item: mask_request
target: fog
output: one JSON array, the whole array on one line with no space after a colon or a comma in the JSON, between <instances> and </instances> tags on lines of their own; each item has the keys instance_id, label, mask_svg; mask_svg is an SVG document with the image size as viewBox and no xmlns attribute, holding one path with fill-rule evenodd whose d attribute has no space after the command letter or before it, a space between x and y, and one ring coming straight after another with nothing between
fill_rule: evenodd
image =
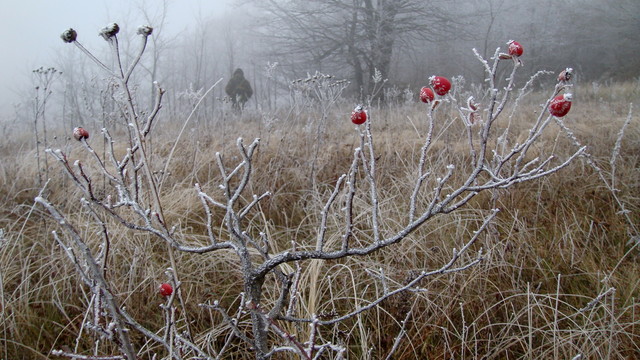
<instances>
[{"instance_id":1,"label":"fog","mask_svg":"<svg viewBox=\"0 0 640 360\"><path fill-rule=\"evenodd\" d=\"M4 48L4 52L0 59L0 116L11 115L13 105L25 102L32 84L32 70L42 67L59 67L59 55L75 50L60 41L60 34L70 27L76 29L83 44L90 49L98 49L105 46L104 42L98 35L99 29L112 22L120 23L134 31L137 26L145 23L142 8L151 14L162 12L163 0L62 0L58 1L26 0L15 1L7 0L0 0L0 32ZM169 36L193 29L197 20L221 15L230 9L229 4L232 0L181 0L166 2L167 8L164 30Z\"/></svg>"},{"instance_id":2,"label":"fog","mask_svg":"<svg viewBox=\"0 0 640 360\"><path fill-rule=\"evenodd\" d=\"M429 75L463 76L468 84L483 83L483 69L472 49L485 59L493 56L496 48L506 49L508 40L517 39L525 48L522 60L525 75L520 81L543 69L556 74L567 66L576 69L576 82L638 81L640 74L640 0L614 0L604 3L587 0L546 1L512 0L411 0L358 2L309 0L305 1L217 0L60 1L50 2L32 0L14 1L3 0L0 25L6 52L0 58L0 120L29 119L38 79L32 74L33 69L53 67L64 73L58 80L51 102L70 104L66 113L55 116L81 123L94 114L87 113L105 75L76 48L59 40L61 32L71 27L78 31L78 41L102 59L109 59L108 45L97 35L100 28L117 21L122 30L118 36L124 53L130 55L135 47L135 32L138 25L149 23L154 29L153 40L143 58L144 71L137 75L144 101L152 101L149 90L154 80L168 90L164 110L171 117L190 106L188 97L199 96L220 78L228 79L236 68L242 68L256 92L247 105L255 109L275 106L286 95L292 80L319 72L347 80L352 84L344 95L360 102L374 91L376 75L385 80L385 89L375 96L381 99L409 90L414 91L425 84ZM215 97L224 95L221 85L214 93ZM215 102L211 101L204 110L211 109Z\"/></svg>"}]
</instances>

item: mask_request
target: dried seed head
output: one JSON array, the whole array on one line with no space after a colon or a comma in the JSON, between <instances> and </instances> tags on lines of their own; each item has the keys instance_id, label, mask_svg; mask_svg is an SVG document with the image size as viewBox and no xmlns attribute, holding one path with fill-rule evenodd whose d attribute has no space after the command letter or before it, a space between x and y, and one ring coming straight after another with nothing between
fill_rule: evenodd
<instances>
[{"instance_id":1,"label":"dried seed head","mask_svg":"<svg viewBox=\"0 0 640 360\"><path fill-rule=\"evenodd\" d=\"M77 33L74 29L70 28L69 29L64 31L61 35L61 39L66 43L71 43L77 40Z\"/></svg>"},{"instance_id":2,"label":"dried seed head","mask_svg":"<svg viewBox=\"0 0 640 360\"><path fill-rule=\"evenodd\" d=\"M103 37L106 40L108 40L115 36L119 31L119 27L117 23L112 23L100 30L99 35Z\"/></svg>"},{"instance_id":3,"label":"dried seed head","mask_svg":"<svg viewBox=\"0 0 640 360\"><path fill-rule=\"evenodd\" d=\"M138 27L137 32L139 34L144 36L148 36L152 34L153 28L147 25L142 25Z\"/></svg>"}]
</instances>

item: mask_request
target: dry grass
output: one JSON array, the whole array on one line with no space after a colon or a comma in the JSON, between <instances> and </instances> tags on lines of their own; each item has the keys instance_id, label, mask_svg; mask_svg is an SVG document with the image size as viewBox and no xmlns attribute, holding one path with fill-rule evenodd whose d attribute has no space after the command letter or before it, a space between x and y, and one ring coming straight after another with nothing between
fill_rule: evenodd
<instances>
[{"instance_id":1,"label":"dry grass","mask_svg":"<svg viewBox=\"0 0 640 360\"><path fill-rule=\"evenodd\" d=\"M629 102L639 99L637 85L617 84L607 88L584 88L566 121L603 171L600 175L582 158L557 174L498 193L496 205L503 211L478 245L487 251L486 261L462 273L431 277L420 284L424 290L395 297L376 308L334 328L322 329L324 340L347 344L350 358L385 358L408 310L412 310L396 359L570 359L581 353L584 359L628 359L640 357L640 249L628 240L631 228L599 175L610 178L609 162L619 130L626 118ZM192 185L198 183L212 192L219 176L213 157L217 150L232 160L235 138L262 137L250 191L274 193L253 216L250 230L269 232L273 249L287 249L293 239L301 246L313 246L321 207L338 176L348 170L358 139L344 115L350 110L346 106L332 115L321 138L295 119L283 118L266 128L259 115L250 112L218 122L210 132L192 131L183 138L169 168L172 173L161 189L168 222L179 224L188 242L206 241L205 216ZM95 341L82 326L90 294L81 286L74 267L49 235L56 225L32 202L39 190L34 155L26 133L0 146L0 229L5 229L0 249L0 359L46 359L54 348L90 349ZM382 271L399 284L413 272L434 269L450 259L451 249L460 246L476 228L492 202L484 195L459 212L438 216L402 243L369 257L326 262L310 261L302 264L299 314L329 315L362 305L382 292L379 282L362 270ZM425 132L423 109L415 105L373 111L384 230L390 233L408 222L396 214L405 214L421 144L419 135ZM108 278L130 312L154 329L164 324L156 288L169 264L164 244L146 234L125 230L113 233ZM218 298L225 307L238 302L242 278L232 255L219 252L206 255L178 254L183 291L191 313L191 327L202 336L194 340L216 347L224 341L225 327L218 314L198 308L197 304ZM640 131L636 114L625 134L616 168L616 195L625 205L636 228L640 201ZM100 243L98 229L79 208L78 195L51 160L47 197L63 209L93 247ZM451 163L464 170L463 132L452 131L458 124L452 116L439 124L429 166L435 170ZM181 124L163 124L153 141L155 171L162 168ZM555 124L536 150L568 155L576 149ZM525 104L512 120L515 134L530 120L537 104ZM61 135L56 146L65 147L72 158L84 158L79 144L68 142ZM328 241L339 241L339 218L330 218ZM250 358L240 343L229 358ZM364 200L355 222L368 222ZM309 329L290 327L290 332L303 334ZM95 149L102 140L92 138ZM147 355L154 348L142 347Z\"/></svg>"}]
</instances>

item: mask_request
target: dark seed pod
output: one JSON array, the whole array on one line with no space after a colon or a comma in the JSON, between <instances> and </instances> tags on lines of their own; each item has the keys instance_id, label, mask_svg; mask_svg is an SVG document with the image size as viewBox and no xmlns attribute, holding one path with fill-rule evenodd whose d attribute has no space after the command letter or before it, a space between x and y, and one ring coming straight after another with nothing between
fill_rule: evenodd
<instances>
[{"instance_id":1,"label":"dark seed pod","mask_svg":"<svg viewBox=\"0 0 640 360\"><path fill-rule=\"evenodd\" d=\"M147 25L141 25L143 26L139 26L137 30L137 33L144 36L148 36L152 34L153 28Z\"/></svg>"},{"instance_id":2,"label":"dark seed pod","mask_svg":"<svg viewBox=\"0 0 640 360\"><path fill-rule=\"evenodd\" d=\"M119 27L117 23L112 23L101 29L99 35L103 37L106 40L108 40L116 35L120 31Z\"/></svg>"},{"instance_id":3,"label":"dark seed pod","mask_svg":"<svg viewBox=\"0 0 640 360\"><path fill-rule=\"evenodd\" d=\"M66 43L71 43L77 40L77 33L74 29L70 28L68 30L64 31L61 35L61 39Z\"/></svg>"}]
</instances>

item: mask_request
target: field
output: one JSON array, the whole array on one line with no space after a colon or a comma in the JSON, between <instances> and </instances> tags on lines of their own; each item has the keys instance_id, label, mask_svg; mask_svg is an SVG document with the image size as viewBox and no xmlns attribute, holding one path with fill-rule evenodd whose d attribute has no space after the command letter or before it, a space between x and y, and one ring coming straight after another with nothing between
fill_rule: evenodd
<instances>
[{"instance_id":1,"label":"field","mask_svg":"<svg viewBox=\"0 0 640 360\"><path fill-rule=\"evenodd\" d=\"M640 129L637 109L630 112L630 103L640 100L638 82L576 87L573 108L563 121L573 138L553 121L531 150L530 156L553 154L565 159L578 150L577 140L587 151L555 174L479 194L460 209L435 216L404 240L366 256L300 262L297 311L302 316L330 318L364 305L382 295L386 287L397 288L420 272L439 269L469 240L493 207L501 210L459 261L468 264L482 254L482 261L461 271L428 276L413 287L337 325L320 327L320 341L344 345L349 359L384 359L395 345L394 359L580 359L631 359L640 357L640 237ZM267 234L272 252L315 244L324 205L341 174L348 172L361 139L348 118L354 104L342 99L323 111L314 106L265 111L250 108L239 114L220 108L213 119L190 122L181 134L184 119L160 119L149 142L151 166L157 176L170 159L159 196L165 210L165 222L176 225L191 242L207 242L207 216L193 184L214 193L221 176L214 155L219 151L229 163L237 160L236 138L242 137L246 145L260 137L249 186L242 196L251 201L252 194L272 193L248 215L247 231ZM51 231L64 232L34 198L41 194L61 210L95 252L100 251L101 229L79 200L83 195L51 156L36 153L32 131L4 129L0 155L0 359L48 359L55 349L107 356L117 348L93 335L85 323L92 318L91 291L82 282L75 264L53 238ZM405 224L427 125L425 104L415 102L369 108L374 141L382 234L391 234ZM228 338L230 325L213 309L198 305L217 301L231 312L239 305L243 278L238 259L226 250L202 254L174 252L184 305L175 315L178 331L188 328L197 344L207 349L219 349ZM131 315L160 334L167 322L161 306L165 301L157 292L158 284L167 281L166 269L171 266L166 244L148 233L119 227L110 219L110 247L104 274L113 292ZM469 161L464 126L450 106L444 103L435 118L433 143L427 157L435 176L443 176L449 164L456 166L451 182L460 183ZM509 125L513 143L523 140L549 94L536 90L523 100L512 115L501 118L494 131ZM64 149L71 162L81 158L90 173L97 174L90 155L66 130L50 126L48 146ZM355 224L359 226L358 241L367 241L370 208L366 192L354 199ZM131 336L141 359L152 359L152 353L164 354L164 350L132 330ZM328 216L327 241L339 242L342 221L338 208ZM83 125L92 135L88 141L98 153L105 152L99 122ZM251 358L247 345L236 339L231 341L224 358ZM118 154L125 153L127 135L124 124L110 124ZM281 324L286 332L307 339L308 325ZM270 278L265 285L265 302L276 301L278 285ZM108 180L96 175L93 184L96 193L108 191ZM227 230L220 224L212 227L223 239ZM240 316L240 328L250 328L250 319ZM225 214L214 213L215 222ZM272 342L281 339L272 333Z\"/></svg>"}]
</instances>

